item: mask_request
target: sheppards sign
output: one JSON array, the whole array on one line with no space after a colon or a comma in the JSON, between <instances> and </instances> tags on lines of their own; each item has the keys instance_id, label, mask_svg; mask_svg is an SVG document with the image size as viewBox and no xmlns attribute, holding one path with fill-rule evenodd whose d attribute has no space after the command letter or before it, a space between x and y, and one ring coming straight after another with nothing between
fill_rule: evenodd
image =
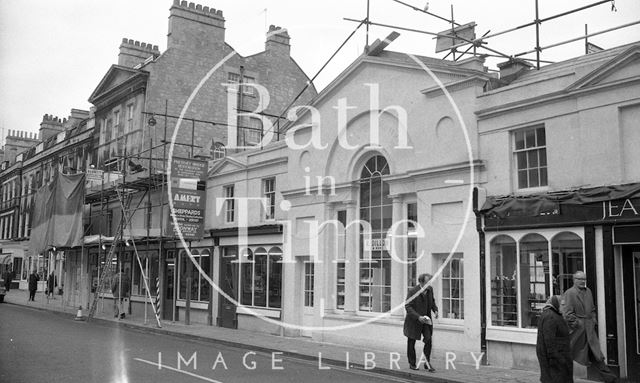
<instances>
[{"instance_id":1,"label":"sheppards sign","mask_svg":"<svg viewBox=\"0 0 640 383\"><path fill-rule=\"evenodd\" d=\"M200 160L177 158L173 158L171 166L171 197L173 208L167 216L167 223L165 226L165 236L178 237L178 228L185 240L198 240L203 237L204 229L204 217L206 206L206 188L207 162Z\"/></svg>"}]
</instances>

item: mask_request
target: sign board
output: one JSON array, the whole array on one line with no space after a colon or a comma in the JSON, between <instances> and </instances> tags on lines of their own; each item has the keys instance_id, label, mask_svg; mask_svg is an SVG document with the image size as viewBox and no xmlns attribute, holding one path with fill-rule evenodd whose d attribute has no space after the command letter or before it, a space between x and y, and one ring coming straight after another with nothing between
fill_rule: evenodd
<instances>
[{"instance_id":1,"label":"sign board","mask_svg":"<svg viewBox=\"0 0 640 383\"><path fill-rule=\"evenodd\" d=\"M436 37L436 47L435 52L438 53L450 49L452 46L465 43L476 38L475 31L475 22L465 24L455 27L456 28L446 30L438 33L440 35Z\"/></svg>"},{"instance_id":2,"label":"sign board","mask_svg":"<svg viewBox=\"0 0 640 383\"><path fill-rule=\"evenodd\" d=\"M202 160L178 158L173 158L171 165L171 197L173 206L173 210L167 214L167 222L164 235L177 238L180 231L185 240L199 240L203 237L204 231L204 221L206 206L206 181L208 166L208 162Z\"/></svg>"},{"instance_id":3,"label":"sign board","mask_svg":"<svg viewBox=\"0 0 640 383\"><path fill-rule=\"evenodd\" d=\"M390 242L388 238L377 238L375 239L365 239L364 242L364 250L367 251L383 251L381 250L389 251L390 246Z\"/></svg>"},{"instance_id":4,"label":"sign board","mask_svg":"<svg viewBox=\"0 0 640 383\"><path fill-rule=\"evenodd\" d=\"M86 180L87 182L96 181L102 181L103 177L104 171L99 169L87 169L86 172Z\"/></svg>"}]
</instances>

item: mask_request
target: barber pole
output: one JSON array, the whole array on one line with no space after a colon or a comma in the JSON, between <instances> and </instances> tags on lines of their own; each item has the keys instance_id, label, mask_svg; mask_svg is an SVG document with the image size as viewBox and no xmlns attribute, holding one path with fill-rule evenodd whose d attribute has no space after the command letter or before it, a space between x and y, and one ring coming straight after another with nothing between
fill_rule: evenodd
<instances>
[{"instance_id":1,"label":"barber pole","mask_svg":"<svg viewBox=\"0 0 640 383\"><path fill-rule=\"evenodd\" d=\"M161 293L160 288L160 283L159 278L156 278L156 292L157 292L155 300L156 317L159 318L160 316L160 297Z\"/></svg>"}]
</instances>

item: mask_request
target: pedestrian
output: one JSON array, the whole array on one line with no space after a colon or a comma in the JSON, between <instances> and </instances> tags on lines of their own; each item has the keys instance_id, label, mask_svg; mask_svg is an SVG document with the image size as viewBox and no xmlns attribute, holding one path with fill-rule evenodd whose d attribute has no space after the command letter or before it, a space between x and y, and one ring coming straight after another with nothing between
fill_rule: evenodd
<instances>
[{"instance_id":1,"label":"pedestrian","mask_svg":"<svg viewBox=\"0 0 640 383\"><path fill-rule=\"evenodd\" d=\"M560 312L560 302L557 296L553 295L548 299L538 322L538 331L536 347L536 352L540 367L540 381L543 383L573 383L573 362L571 353L569 329Z\"/></svg>"},{"instance_id":2,"label":"pedestrian","mask_svg":"<svg viewBox=\"0 0 640 383\"><path fill-rule=\"evenodd\" d=\"M119 273L115 275L112 280L111 290L114 298L114 318L125 319L125 309L123 303L125 299L129 297L130 281L128 275L128 269L126 274L122 268L121 268Z\"/></svg>"},{"instance_id":3,"label":"pedestrian","mask_svg":"<svg viewBox=\"0 0 640 383\"><path fill-rule=\"evenodd\" d=\"M29 276L28 281L29 297L29 301L34 301L35 299L35 295L37 288L38 282L40 279L35 270L32 270L32 272Z\"/></svg>"},{"instance_id":4,"label":"pedestrian","mask_svg":"<svg viewBox=\"0 0 640 383\"><path fill-rule=\"evenodd\" d=\"M617 380L606 364L604 356L601 351L598 337L596 329L597 321L596 309L591 291L586 285L586 274L582 271L577 271L573 276L574 285L565 292L562 304L563 308L563 316L568 325L571 337L570 342L571 351L573 360L582 365L588 366L595 362L598 371L605 382L613 382Z\"/></svg>"},{"instance_id":5,"label":"pedestrian","mask_svg":"<svg viewBox=\"0 0 640 383\"><path fill-rule=\"evenodd\" d=\"M55 299L54 289L57 284L57 279L54 275L54 272L51 272L47 280L47 298L53 297L51 298Z\"/></svg>"},{"instance_id":6,"label":"pedestrian","mask_svg":"<svg viewBox=\"0 0 640 383\"><path fill-rule=\"evenodd\" d=\"M12 276L12 271L11 271L8 269L7 269L3 276L4 280L4 284L5 286L6 292L9 292L11 286Z\"/></svg>"},{"instance_id":7,"label":"pedestrian","mask_svg":"<svg viewBox=\"0 0 640 383\"><path fill-rule=\"evenodd\" d=\"M429 274L425 273L418 276L419 285L410 289L405 304L406 314L403 331L407 339L407 353L410 369L417 371L415 345L417 339L424 341L423 354L426 359L423 367L430 372L436 372L431 364L430 359L432 344L433 323L432 318L432 311L438 319L438 308L435 302L432 286L426 286L432 276Z\"/></svg>"}]
</instances>

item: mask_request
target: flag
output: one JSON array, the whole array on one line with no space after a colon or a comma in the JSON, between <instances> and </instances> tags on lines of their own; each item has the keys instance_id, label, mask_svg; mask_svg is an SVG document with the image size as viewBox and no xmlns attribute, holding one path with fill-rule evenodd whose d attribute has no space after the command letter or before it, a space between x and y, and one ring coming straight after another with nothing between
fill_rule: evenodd
<instances>
[{"instance_id":1,"label":"flag","mask_svg":"<svg viewBox=\"0 0 640 383\"><path fill-rule=\"evenodd\" d=\"M43 186L36 192L33 210L32 227L29 244L29 250L32 255L41 254L50 247L65 248L81 246L83 239L83 231L82 212L84 201L84 173L69 175L57 173L52 182Z\"/></svg>"}]
</instances>

